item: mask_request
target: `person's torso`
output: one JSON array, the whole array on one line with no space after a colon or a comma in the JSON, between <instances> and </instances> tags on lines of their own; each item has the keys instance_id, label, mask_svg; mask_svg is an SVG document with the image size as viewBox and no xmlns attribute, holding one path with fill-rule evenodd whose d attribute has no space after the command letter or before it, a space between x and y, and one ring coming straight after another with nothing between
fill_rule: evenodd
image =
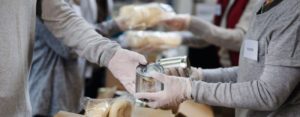
<instances>
[{"instance_id":1,"label":"person's torso","mask_svg":"<svg viewBox=\"0 0 300 117\"><path fill-rule=\"evenodd\" d=\"M79 70L80 68L79 64L77 61L77 56L73 56L73 53L58 39L54 37L54 36L41 21L38 17L36 23L36 29L34 51L31 70L29 80L30 96L32 107L32 111L33 115L41 115L54 116L59 110L63 110L71 112L79 112L81 108L80 107L80 99L83 94L83 77L79 75L81 71Z\"/></svg>"},{"instance_id":2,"label":"person's torso","mask_svg":"<svg viewBox=\"0 0 300 117\"><path fill-rule=\"evenodd\" d=\"M13 117L18 116L30 116L30 111L31 111L28 92L27 83L28 74L31 62L32 51L34 37L35 21L35 10L36 0L1 0L0 5L0 13L1 17L0 26L0 74L0 115L3 116Z\"/></svg>"},{"instance_id":3,"label":"person's torso","mask_svg":"<svg viewBox=\"0 0 300 117\"><path fill-rule=\"evenodd\" d=\"M219 9L216 9L222 14L217 14L215 17L214 23L219 26L225 28L229 29L233 29L237 27L236 26L240 21L240 20L243 15L244 11L249 3L251 1L247 0L218 0L217 4L218 2ZM229 51L228 49L224 48L220 48L219 52L218 53L220 57L220 62L224 67L233 66L237 66L238 64L239 52L233 51Z\"/></svg>"},{"instance_id":4,"label":"person's torso","mask_svg":"<svg viewBox=\"0 0 300 117\"><path fill-rule=\"evenodd\" d=\"M259 80L263 72L266 62L266 55L269 55L268 50L270 47L269 45L271 36L281 35L279 30L283 30L284 25L286 21L292 20L288 18L292 18L295 19L295 17L290 15L293 13L285 13L288 12L293 12L294 8L288 8L288 6L294 6L290 4L296 3L299 7L299 2L294 1L290 0L283 1L283 2L271 9L267 12L262 14L256 14L260 7L261 6L257 6L252 16L251 22L249 26L249 29L245 38L244 37L244 42L241 48L240 55L239 65L238 78L238 82L244 82L256 80ZM287 117L293 116L294 112L297 112L300 107L300 86L299 83L293 92L287 100L278 110L274 111L259 111L244 109L237 109L236 114L237 117L273 117L282 116ZM258 41L258 53L257 60L252 60L244 56L245 48L245 39L249 40ZM289 54L293 52L291 51L284 54ZM295 41L290 43L296 43Z\"/></svg>"}]
</instances>

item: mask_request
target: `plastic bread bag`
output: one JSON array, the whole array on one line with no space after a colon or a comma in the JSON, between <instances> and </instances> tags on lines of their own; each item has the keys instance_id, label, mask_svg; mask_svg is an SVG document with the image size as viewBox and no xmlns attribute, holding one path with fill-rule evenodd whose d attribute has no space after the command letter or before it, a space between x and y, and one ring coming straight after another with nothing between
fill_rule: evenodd
<instances>
[{"instance_id":1,"label":"plastic bread bag","mask_svg":"<svg viewBox=\"0 0 300 117\"><path fill-rule=\"evenodd\" d=\"M151 27L156 25L158 24L160 20L171 15L174 15L175 13L172 7L166 4L162 3L153 3L149 4L133 5L131 5L123 6L120 11L120 17L126 17L129 19L125 21L125 25L128 26L128 29L133 30L140 30L148 28L146 27Z\"/></svg>"},{"instance_id":2,"label":"plastic bread bag","mask_svg":"<svg viewBox=\"0 0 300 117\"><path fill-rule=\"evenodd\" d=\"M83 100L82 105L84 106L85 110L85 115L88 117L107 117L111 106L110 107L112 99L98 99L84 98L84 102Z\"/></svg>"},{"instance_id":3,"label":"plastic bread bag","mask_svg":"<svg viewBox=\"0 0 300 117\"><path fill-rule=\"evenodd\" d=\"M130 31L126 32L126 34L125 39L130 48L141 48L147 45L158 46L162 48L163 49L173 48L177 48L181 43L181 37L178 33L174 32L168 32L150 31Z\"/></svg>"},{"instance_id":4,"label":"plastic bread bag","mask_svg":"<svg viewBox=\"0 0 300 117\"><path fill-rule=\"evenodd\" d=\"M85 108L85 115L88 117L130 117L133 109L133 105L135 104L135 101L133 97L129 96L123 96L118 98L112 99L114 98L102 99L98 99L84 98L82 104Z\"/></svg>"}]
</instances>

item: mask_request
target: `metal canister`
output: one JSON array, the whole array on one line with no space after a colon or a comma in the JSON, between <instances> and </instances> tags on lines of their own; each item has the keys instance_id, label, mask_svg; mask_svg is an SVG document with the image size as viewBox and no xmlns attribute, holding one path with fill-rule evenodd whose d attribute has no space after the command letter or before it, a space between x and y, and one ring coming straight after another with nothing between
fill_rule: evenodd
<instances>
[{"instance_id":1,"label":"metal canister","mask_svg":"<svg viewBox=\"0 0 300 117\"><path fill-rule=\"evenodd\" d=\"M157 92L163 90L163 83L160 82L151 77L150 73L153 72L165 73L164 72L164 70L162 66L158 64L152 63L150 63L146 65L139 65L136 70L136 92Z\"/></svg>"},{"instance_id":2,"label":"metal canister","mask_svg":"<svg viewBox=\"0 0 300 117\"><path fill-rule=\"evenodd\" d=\"M161 67L162 65L164 69L176 67L180 67L183 68L183 69L185 73L185 75L189 77L191 74L192 73L190 63L188 58L186 57L188 56L181 56L177 57L173 57L160 59L156 61L156 63L161 65Z\"/></svg>"}]
</instances>

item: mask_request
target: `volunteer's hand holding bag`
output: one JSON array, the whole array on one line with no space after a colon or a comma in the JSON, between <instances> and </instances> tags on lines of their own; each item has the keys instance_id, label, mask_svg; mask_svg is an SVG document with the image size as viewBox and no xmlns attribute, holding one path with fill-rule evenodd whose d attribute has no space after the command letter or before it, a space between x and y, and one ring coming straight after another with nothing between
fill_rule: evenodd
<instances>
[{"instance_id":1,"label":"volunteer's hand holding bag","mask_svg":"<svg viewBox=\"0 0 300 117\"><path fill-rule=\"evenodd\" d=\"M187 29L190 23L191 17L190 15L184 14L179 14L177 15L172 15L161 20L160 22L166 26L168 28L174 30L179 30L177 31L185 30Z\"/></svg>"}]
</instances>

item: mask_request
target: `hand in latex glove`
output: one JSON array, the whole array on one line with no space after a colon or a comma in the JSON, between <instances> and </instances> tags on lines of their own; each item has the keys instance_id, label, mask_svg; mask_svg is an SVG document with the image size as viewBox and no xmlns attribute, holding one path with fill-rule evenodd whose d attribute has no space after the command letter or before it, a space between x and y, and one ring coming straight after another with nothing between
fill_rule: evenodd
<instances>
[{"instance_id":1,"label":"hand in latex glove","mask_svg":"<svg viewBox=\"0 0 300 117\"><path fill-rule=\"evenodd\" d=\"M127 24L126 26L126 21L127 19L128 21L129 17L119 17L115 19L116 22L119 28L123 31L129 30Z\"/></svg>"},{"instance_id":2,"label":"hand in latex glove","mask_svg":"<svg viewBox=\"0 0 300 117\"><path fill-rule=\"evenodd\" d=\"M145 23L144 25L144 23L133 26L130 26L126 24L126 21L130 19L131 16L127 16L125 17L119 17L115 19L116 22L118 26L122 31L133 30L143 30L147 28L146 25Z\"/></svg>"},{"instance_id":3,"label":"hand in latex glove","mask_svg":"<svg viewBox=\"0 0 300 117\"><path fill-rule=\"evenodd\" d=\"M183 68L179 67L172 67L174 68L170 68L166 69L166 74L168 75L182 77L188 77L186 74L185 73ZM190 78L193 80L203 80L203 78L202 69L200 68L196 69L198 68L192 67L191 70L192 72L190 76L189 75L189 79Z\"/></svg>"},{"instance_id":4,"label":"hand in latex glove","mask_svg":"<svg viewBox=\"0 0 300 117\"><path fill-rule=\"evenodd\" d=\"M147 62L144 56L134 52L123 49L119 49L112 58L109 63L108 68L117 79L123 84L127 91L128 91L132 94L136 93L135 92L135 88L136 72L136 67L140 64L147 64Z\"/></svg>"},{"instance_id":5,"label":"hand in latex glove","mask_svg":"<svg viewBox=\"0 0 300 117\"><path fill-rule=\"evenodd\" d=\"M181 14L179 15L171 16L162 20L161 23L165 24L166 27L173 30L183 30L187 29L191 19L191 16L189 15Z\"/></svg>"},{"instance_id":6,"label":"hand in latex glove","mask_svg":"<svg viewBox=\"0 0 300 117\"><path fill-rule=\"evenodd\" d=\"M151 93L136 93L135 97L139 99L144 98L142 99L147 99L149 100L148 105L153 108L166 107L170 107L178 105L187 99L191 98L191 91L192 83L190 79L180 77L172 76L168 76L160 73L154 72L155 73L151 73L152 77L160 81L164 84L164 90L162 91Z\"/></svg>"}]
</instances>

